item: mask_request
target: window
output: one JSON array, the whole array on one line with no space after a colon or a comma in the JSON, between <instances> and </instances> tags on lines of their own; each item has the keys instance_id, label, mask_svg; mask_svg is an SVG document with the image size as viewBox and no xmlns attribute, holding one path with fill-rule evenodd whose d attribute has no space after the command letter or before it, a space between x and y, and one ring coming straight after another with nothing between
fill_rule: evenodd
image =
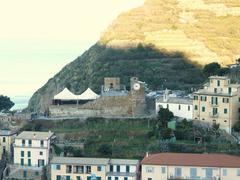
<instances>
[{"instance_id":1,"label":"window","mask_svg":"<svg viewBox=\"0 0 240 180\"><path fill-rule=\"evenodd\" d=\"M59 175L57 175L56 178L56 180L62 180L61 176Z\"/></svg>"},{"instance_id":2,"label":"window","mask_svg":"<svg viewBox=\"0 0 240 180\"><path fill-rule=\"evenodd\" d=\"M102 171L102 167L100 166L98 166L97 169L97 171Z\"/></svg>"},{"instance_id":3,"label":"window","mask_svg":"<svg viewBox=\"0 0 240 180\"><path fill-rule=\"evenodd\" d=\"M188 111L190 111L190 106L188 106Z\"/></svg>"},{"instance_id":4,"label":"window","mask_svg":"<svg viewBox=\"0 0 240 180\"><path fill-rule=\"evenodd\" d=\"M167 109L169 109L169 104L167 104Z\"/></svg>"},{"instance_id":5,"label":"window","mask_svg":"<svg viewBox=\"0 0 240 180\"><path fill-rule=\"evenodd\" d=\"M166 167L161 167L161 173L164 174L166 173Z\"/></svg>"},{"instance_id":6,"label":"window","mask_svg":"<svg viewBox=\"0 0 240 180\"><path fill-rule=\"evenodd\" d=\"M117 172L120 172L120 167L121 166L117 165Z\"/></svg>"},{"instance_id":7,"label":"window","mask_svg":"<svg viewBox=\"0 0 240 180\"><path fill-rule=\"evenodd\" d=\"M21 157L24 157L24 151L21 151Z\"/></svg>"},{"instance_id":8,"label":"window","mask_svg":"<svg viewBox=\"0 0 240 180\"><path fill-rule=\"evenodd\" d=\"M27 171L23 171L23 177L25 177L26 179L27 175Z\"/></svg>"},{"instance_id":9,"label":"window","mask_svg":"<svg viewBox=\"0 0 240 180\"><path fill-rule=\"evenodd\" d=\"M70 176L66 176L65 179L66 180L70 180Z\"/></svg>"},{"instance_id":10,"label":"window","mask_svg":"<svg viewBox=\"0 0 240 180\"><path fill-rule=\"evenodd\" d=\"M214 105L218 105L218 98L216 97L211 97L211 104Z\"/></svg>"},{"instance_id":11,"label":"window","mask_svg":"<svg viewBox=\"0 0 240 180\"><path fill-rule=\"evenodd\" d=\"M240 103L240 99L239 97L239 101Z\"/></svg>"},{"instance_id":12,"label":"window","mask_svg":"<svg viewBox=\"0 0 240 180\"><path fill-rule=\"evenodd\" d=\"M6 141L6 137L3 137L3 143L7 142Z\"/></svg>"},{"instance_id":13,"label":"window","mask_svg":"<svg viewBox=\"0 0 240 180\"><path fill-rule=\"evenodd\" d=\"M61 169L61 165L56 165L56 170L60 170Z\"/></svg>"},{"instance_id":14,"label":"window","mask_svg":"<svg viewBox=\"0 0 240 180\"><path fill-rule=\"evenodd\" d=\"M153 173L154 171L154 167L149 166L147 167L146 168L146 172L149 173Z\"/></svg>"},{"instance_id":15,"label":"window","mask_svg":"<svg viewBox=\"0 0 240 180\"><path fill-rule=\"evenodd\" d=\"M81 176L77 176L77 180L81 180Z\"/></svg>"},{"instance_id":16,"label":"window","mask_svg":"<svg viewBox=\"0 0 240 180\"><path fill-rule=\"evenodd\" d=\"M115 176L115 180L118 180L120 178L116 177Z\"/></svg>"},{"instance_id":17,"label":"window","mask_svg":"<svg viewBox=\"0 0 240 180\"><path fill-rule=\"evenodd\" d=\"M31 153L32 152L28 151L28 157L31 157Z\"/></svg>"},{"instance_id":18,"label":"window","mask_svg":"<svg viewBox=\"0 0 240 180\"><path fill-rule=\"evenodd\" d=\"M179 105L178 109L181 110L181 105Z\"/></svg>"},{"instance_id":19,"label":"window","mask_svg":"<svg viewBox=\"0 0 240 180\"><path fill-rule=\"evenodd\" d=\"M217 108L213 108L213 115L217 115L218 111L218 109Z\"/></svg>"},{"instance_id":20,"label":"window","mask_svg":"<svg viewBox=\"0 0 240 180\"><path fill-rule=\"evenodd\" d=\"M152 178L148 178L148 180L152 180Z\"/></svg>"},{"instance_id":21,"label":"window","mask_svg":"<svg viewBox=\"0 0 240 180\"><path fill-rule=\"evenodd\" d=\"M227 169L223 169L223 176L227 176Z\"/></svg>"},{"instance_id":22,"label":"window","mask_svg":"<svg viewBox=\"0 0 240 180\"><path fill-rule=\"evenodd\" d=\"M110 165L110 172L113 172L113 165Z\"/></svg>"},{"instance_id":23,"label":"window","mask_svg":"<svg viewBox=\"0 0 240 180\"><path fill-rule=\"evenodd\" d=\"M128 180L128 177L124 177L124 180Z\"/></svg>"},{"instance_id":24,"label":"window","mask_svg":"<svg viewBox=\"0 0 240 180\"><path fill-rule=\"evenodd\" d=\"M226 107L224 110L224 114L227 114L228 111Z\"/></svg>"},{"instance_id":25,"label":"window","mask_svg":"<svg viewBox=\"0 0 240 180\"><path fill-rule=\"evenodd\" d=\"M223 98L223 103L229 103L229 98Z\"/></svg>"},{"instance_id":26,"label":"window","mask_svg":"<svg viewBox=\"0 0 240 180\"><path fill-rule=\"evenodd\" d=\"M86 166L86 172L87 174L91 174L91 166Z\"/></svg>"},{"instance_id":27,"label":"window","mask_svg":"<svg viewBox=\"0 0 240 180\"><path fill-rule=\"evenodd\" d=\"M41 147L42 146L44 146L44 141L42 139L40 142Z\"/></svg>"},{"instance_id":28,"label":"window","mask_svg":"<svg viewBox=\"0 0 240 180\"><path fill-rule=\"evenodd\" d=\"M228 120L224 120L225 124L227 121Z\"/></svg>"},{"instance_id":29,"label":"window","mask_svg":"<svg viewBox=\"0 0 240 180\"><path fill-rule=\"evenodd\" d=\"M237 176L240 176L240 169L237 169Z\"/></svg>"},{"instance_id":30,"label":"window","mask_svg":"<svg viewBox=\"0 0 240 180\"><path fill-rule=\"evenodd\" d=\"M206 168L206 177L208 178L213 176L213 169L211 168Z\"/></svg>"},{"instance_id":31,"label":"window","mask_svg":"<svg viewBox=\"0 0 240 180\"><path fill-rule=\"evenodd\" d=\"M190 177L193 178L197 177L197 168L190 168Z\"/></svg>"},{"instance_id":32,"label":"window","mask_svg":"<svg viewBox=\"0 0 240 180\"><path fill-rule=\"evenodd\" d=\"M217 93L217 88L214 88L214 93Z\"/></svg>"},{"instance_id":33,"label":"window","mask_svg":"<svg viewBox=\"0 0 240 180\"><path fill-rule=\"evenodd\" d=\"M29 146L33 145L32 144L32 140L29 140Z\"/></svg>"},{"instance_id":34,"label":"window","mask_svg":"<svg viewBox=\"0 0 240 180\"><path fill-rule=\"evenodd\" d=\"M202 110L202 112L205 112L205 107L203 105Z\"/></svg>"},{"instance_id":35,"label":"window","mask_svg":"<svg viewBox=\"0 0 240 180\"><path fill-rule=\"evenodd\" d=\"M31 166L31 159L28 159L28 166Z\"/></svg>"},{"instance_id":36,"label":"window","mask_svg":"<svg viewBox=\"0 0 240 180\"><path fill-rule=\"evenodd\" d=\"M126 172L130 172L130 167L128 166L126 166Z\"/></svg>"},{"instance_id":37,"label":"window","mask_svg":"<svg viewBox=\"0 0 240 180\"><path fill-rule=\"evenodd\" d=\"M109 177L108 176L108 180L111 180L113 178Z\"/></svg>"},{"instance_id":38,"label":"window","mask_svg":"<svg viewBox=\"0 0 240 180\"><path fill-rule=\"evenodd\" d=\"M43 152L41 151L40 150L39 155L43 155Z\"/></svg>"},{"instance_id":39,"label":"window","mask_svg":"<svg viewBox=\"0 0 240 180\"><path fill-rule=\"evenodd\" d=\"M177 177L181 177L182 175L182 169L178 167L176 167L175 170L175 176Z\"/></svg>"},{"instance_id":40,"label":"window","mask_svg":"<svg viewBox=\"0 0 240 180\"><path fill-rule=\"evenodd\" d=\"M39 176L39 172L37 170L35 173L35 176Z\"/></svg>"},{"instance_id":41,"label":"window","mask_svg":"<svg viewBox=\"0 0 240 180\"><path fill-rule=\"evenodd\" d=\"M217 86L220 86L220 80L217 81Z\"/></svg>"},{"instance_id":42,"label":"window","mask_svg":"<svg viewBox=\"0 0 240 180\"><path fill-rule=\"evenodd\" d=\"M232 90L230 86L228 89L228 93L231 94L232 92Z\"/></svg>"},{"instance_id":43,"label":"window","mask_svg":"<svg viewBox=\"0 0 240 180\"><path fill-rule=\"evenodd\" d=\"M24 160L25 159L21 158L21 166L24 166Z\"/></svg>"},{"instance_id":44,"label":"window","mask_svg":"<svg viewBox=\"0 0 240 180\"><path fill-rule=\"evenodd\" d=\"M198 110L198 106L196 104L194 107L195 110Z\"/></svg>"},{"instance_id":45,"label":"window","mask_svg":"<svg viewBox=\"0 0 240 180\"><path fill-rule=\"evenodd\" d=\"M198 96L194 96L194 100L198 100Z\"/></svg>"},{"instance_id":46,"label":"window","mask_svg":"<svg viewBox=\"0 0 240 180\"><path fill-rule=\"evenodd\" d=\"M23 138L22 142L22 146L25 146L25 140Z\"/></svg>"},{"instance_id":47,"label":"window","mask_svg":"<svg viewBox=\"0 0 240 180\"><path fill-rule=\"evenodd\" d=\"M67 165L66 168L66 173L72 173L72 166L71 165Z\"/></svg>"},{"instance_id":48,"label":"window","mask_svg":"<svg viewBox=\"0 0 240 180\"><path fill-rule=\"evenodd\" d=\"M202 101L207 101L207 97L205 96L201 96L200 99Z\"/></svg>"},{"instance_id":49,"label":"window","mask_svg":"<svg viewBox=\"0 0 240 180\"><path fill-rule=\"evenodd\" d=\"M74 173L78 173L83 174L84 172L84 166L74 166Z\"/></svg>"}]
</instances>

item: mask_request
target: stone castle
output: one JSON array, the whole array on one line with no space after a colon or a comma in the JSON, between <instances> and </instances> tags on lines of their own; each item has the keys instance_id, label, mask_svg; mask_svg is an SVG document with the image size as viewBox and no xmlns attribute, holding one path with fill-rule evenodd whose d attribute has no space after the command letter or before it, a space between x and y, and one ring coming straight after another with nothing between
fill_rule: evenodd
<instances>
[{"instance_id":1,"label":"stone castle","mask_svg":"<svg viewBox=\"0 0 240 180\"><path fill-rule=\"evenodd\" d=\"M50 105L49 109L50 117L54 118L55 117L137 117L144 116L146 113L145 88L145 83L140 81L139 81L137 77L132 77L130 80L130 91L127 91L125 85L121 85L120 78L109 77L104 79L104 84L101 88L101 95L99 96L94 93L94 92L89 90L90 93L85 93L85 91L82 95L76 96L78 95L69 94L73 97L68 98L66 92L62 99L58 98L55 98L52 105ZM91 95L95 95L93 99ZM81 98L84 94L84 98ZM59 97L57 94L55 97Z\"/></svg>"}]
</instances>

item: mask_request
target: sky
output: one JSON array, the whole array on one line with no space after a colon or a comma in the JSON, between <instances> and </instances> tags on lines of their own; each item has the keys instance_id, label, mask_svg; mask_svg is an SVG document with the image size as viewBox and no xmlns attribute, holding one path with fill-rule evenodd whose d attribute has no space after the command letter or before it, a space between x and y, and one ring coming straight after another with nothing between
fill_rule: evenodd
<instances>
[{"instance_id":1,"label":"sky","mask_svg":"<svg viewBox=\"0 0 240 180\"><path fill-rule=\"evenodd\" d=\"M27 105L27 101L34 92L43 85L66 65L75 59L79 56L99 39L101 35L111 23L120 13L139 6L144 3L144 0L20 0L0 0L0 94L9 96L16 104L15 108L21 108Z\"/></svg>"}]
</instances>

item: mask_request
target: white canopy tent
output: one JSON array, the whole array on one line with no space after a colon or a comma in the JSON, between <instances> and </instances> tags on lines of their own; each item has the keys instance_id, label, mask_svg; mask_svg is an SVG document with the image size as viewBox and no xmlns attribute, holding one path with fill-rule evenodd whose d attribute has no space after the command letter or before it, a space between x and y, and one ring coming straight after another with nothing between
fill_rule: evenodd
<instances>
[{"instance_id":1,"label":"white canopy tent","mask_svg":"<svg viewBox=\"0 0 240 180\"><path fill-rule=\"evenodd\" d=\"M76 95L74 94L66 88L58 94L54 96L54 100L78 100L76 101L85 100L94 100L100 97L101 96L97 94L89 88L80 95Z\"/></svg>"},{"instance_id":2,"label":"white canopy tent","mask_svg":"<svg viewBox=\"0 0 240 180\"><path fill-rule=\"evenodd\" d=\"M54 100L78 100L78 96L69 91L66 87L65 89L58 94L54 96Z\"/></svg>"},{"instance_id":3,"label":"white canopy tent","mask_svg":"<svg viewBox=\"0 0 240 180\"><path fill-rule=\"evenodd\" d=\"M89 88L80 95L78 97L79 100L94 100L100 97L101 96L97 94Z\"/></svg>"}]
</instances>

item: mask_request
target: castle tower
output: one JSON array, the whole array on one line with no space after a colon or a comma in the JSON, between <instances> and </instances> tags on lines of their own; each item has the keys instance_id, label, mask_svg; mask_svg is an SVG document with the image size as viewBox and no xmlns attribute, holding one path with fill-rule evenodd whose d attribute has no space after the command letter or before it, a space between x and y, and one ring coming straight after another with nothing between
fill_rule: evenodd
<instances>
[{"instance_id":1,"label":"castle tower","mask_svg":"<svg viewBox=\"0 0 240 180\"><path fill-rule=\"evenodd\" d=\"M145 92L145 83L140 81L139 81L137 77L132 77L130 80L131 89L130 93L132 109L132 116L134 117L138 117L146 114L146 109Z\"/></svg>"}]
</instances>

